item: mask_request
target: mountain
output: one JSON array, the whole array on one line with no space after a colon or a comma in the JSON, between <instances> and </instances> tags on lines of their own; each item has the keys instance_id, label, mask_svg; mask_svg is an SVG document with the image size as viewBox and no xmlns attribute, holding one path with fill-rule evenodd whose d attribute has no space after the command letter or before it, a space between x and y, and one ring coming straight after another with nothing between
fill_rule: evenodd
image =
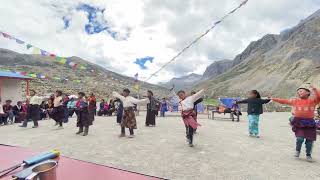
<instances>
[{"instance_id":1,"label":"mountain","mask_svg":"<svg viewBox=\"0 0 320 180\"><path fill-rule=\"evenodd\" d=\"M174 78L172 79L168 82L160 84L161 85L167 88L172 88L174 86L176 90L185 89L191 88L194 84L200 80L201 80L202 76L197 74L191 73L193 74L186 75L188 76L183 76L178 78Z\"/></svg>"},{"instance_id":2,"label":"mountain","mask_svg":"<svg viewBox=\"0 0 320 180\"><path fill-rule=\"evenodd\" d=\"M36 78L31 81L31 89L35 89L39 94L43 95L51 93L58 89L60 89L66 93L75 94L80 91L87 93L94 92L98 98L107 98L112 91L122 91L122 89L127 88L131 89L133 95L138 95L132 89L134 82L134 78L124 76L113 72L77 57L71 57L70 60L78 64L85 65L88 70L82 70L79 68L75 70L71 69L71 68L55 62L53 58L40 55L21 54L5 49L0 49L0 69L9 69L11 70L32 73L39 73L47 75L51 79L38 79ZM140 94L145 95L147 90L152 90L157 97L164 97L168 90L165 88L152 84L139 82L141 85ZM56 79L52 77L58 77L62 79ZM78 82L79 79L82 83Z\"/></svg>"},{"instance_id":3,"label":"mountain","mask_svg":"<svg viewBox=\"0 0 320 180\"><path fill-rule=\"evenodd\" d=\"M229 60L226 59L226 60L215 61L215 62L208 66L203 74L202 79L203 80L207 80L213 78L214 78L219 75L226 72L227 71L229 71L232 66L233 68L233 61Z\"/></svg>"},{"instance_id":4,"label":"mountain","mask_svg":"<svg viewBox=\"0 0 320 180\"><path fill-rule=\"evenodd\" d=\"M207 90L207 94L214 97L219 96L237 96L242 95L248 91L254 89L260 90L263 94L271 94L275 96L287 97L291 97L295 95L297 87L305 83L313 83L319 86L320 74L320 60L320 9L297 25L278 34L269 34L256 41L250 43L248 47L240 54L233 59L230 70L201 82L192 88L199 89L203 88ZM230 62L228 61L228 67Z\"/></svg>"}]
</instances>

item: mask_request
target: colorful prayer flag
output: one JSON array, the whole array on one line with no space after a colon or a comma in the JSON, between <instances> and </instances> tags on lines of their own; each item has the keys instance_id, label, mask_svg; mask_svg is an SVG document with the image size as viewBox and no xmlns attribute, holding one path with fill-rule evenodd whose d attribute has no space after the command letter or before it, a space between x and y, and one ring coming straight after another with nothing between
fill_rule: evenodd
<instances>
[{"instance_id":1,"label":"colorful prayer flag","mask_svg":"<svg viewBox=\"0 0 320 180\"><path fill-rule=\"evenodd\" d=\"M16 42L19 44L24 44L25 42L21 40L17 39L16 38Z\"/></svg>"},{"instance_id":2,"label":"colorful prayer flag","mask_svg":"<svg viewBox=\"0 0 320 180\"><path fill-rule=\"evenodd\" d=\"M59 63L63 64L67 64L66 63L67 60L65 58L61 58L59 62Z\"/></svg>"},{"instance_id":3,"label":"colorful prayer flag","mask_svg":"<svg viewBox=\"0 0 320 180\"><path fill-rule=\"evenodd\" d=\"M31 46L33 45L28 44L27 43L26 48L29 49L34 46Z\"/></svg>"},{"instance_id":4,"label":"colorful prayer flag","mask_svg":"<svg viewBox=\"0 0 320 180\"><path fill-rule=\"evenodd\" d=\"M40 54L40 49L36 47L34 47L33 50L33 54Z\"/></svg>"},{"instance_id":5,"label":"colorful prayer flag","mask_svg":"<svg viewBox=\"0 0 320 180\"><path fill-rule=\"evenodd\" d=\"M41 55L46 56L50 55L49 54L47 51L40 49Z\"/></svg>"}]
</instances>

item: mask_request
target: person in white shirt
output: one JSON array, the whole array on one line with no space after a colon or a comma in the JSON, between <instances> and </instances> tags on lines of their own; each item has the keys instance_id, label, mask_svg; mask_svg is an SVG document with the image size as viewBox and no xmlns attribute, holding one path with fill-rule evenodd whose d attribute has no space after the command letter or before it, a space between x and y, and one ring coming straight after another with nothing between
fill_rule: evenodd
<instances>
[{"instance_id":1,"label":"person in white shirt","mask_svg":"<svg viewBox=\"0 0 320 180\"><path fill-rule=\"evenodd\" d=\"M64 108L62 102L63 102L62 95L63 94L62 91L58 90L57 90L55 94L55 97L53 103L54 105L51 116L52 116L52 119L54 119L56 123L55 126L59 125L58 129L62 129L63 127L64 113Z\"/></svg>"},{"instance_id":2,"label":"person in white shirt","mask_svg":"<svg viewBox=\"0 0 320 180\"><path fill-rule=\"evenodd\" d=\"M181 100L180 103L182 109L182 113L181 115L185 125L187 128L187 138L190 147L193 147L193 140L194 130L201 125L197 123L196 118L196 114L194 111L194 103L202 97L204 93L204 90L202 90L188 97L187 96L185 92L186 91L180 90L177 94Z\"/></svg>"},{"instance_id":3,"label":"person in white shirt","mask_svg":"<svg viewBox=\"0 0 320 180\"><path fill-rule=\"evenodd\" d=\"M113 96L116 98L120 99L122 101L124 109L123 117L121 123L120 122L121 128L121 132L120 137L125 137L125 128L129 128L130 134L129 138L133 138L134 136L134 129L137 129L136 119L134 111L134 108L135 104L145 104L145 105L149 103L149 99L143 99L139 100L130 96L129 97L130 91L129 89L124 89L122 95L116 92L113 92Z\"/></svg>"},{"instance_id":4,"label":"person in white shirt","mask_svg":"<svg viewBox=\"0 0 320 180\"><path fill-rule=\"evenodd\" d=\"M30 95L31 96L27 97L28 106L27 111L27 116L24 120L23 124L19 127L27 127L28 120L32 119L34 123L34 126L31 128L38 128L38 120L40 120L40 105L43 100L43 98L36 96L36 92L34 90L30 90Z\"/></svg>"}]
</instances>

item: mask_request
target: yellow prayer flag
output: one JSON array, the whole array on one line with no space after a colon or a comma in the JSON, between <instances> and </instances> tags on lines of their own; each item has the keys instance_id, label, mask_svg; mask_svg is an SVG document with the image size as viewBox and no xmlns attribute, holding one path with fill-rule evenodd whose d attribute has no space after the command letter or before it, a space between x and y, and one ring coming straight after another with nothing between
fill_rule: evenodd
<instances>
[{"instance_id":1,"label":"yellow prayer flag","mask_svg":"<svg viewBox=\"0 0 320 180\"><path fill-rule=\"evenodd\" d=\"M36 47L34 47L33 50L33 54L40 54L40 49Z\"/></svg>"},{"instance_id":2,"label":"yellow prayer flag","mask_svg":"<svg viewBox=\"0 0 320 180\"><path fill-rule=\"evenodd\" d=\"M59 63L63 64L67 64L66 63L67 60L65 58L61 58L59 61Z\"/></svg>"}]
</instances>

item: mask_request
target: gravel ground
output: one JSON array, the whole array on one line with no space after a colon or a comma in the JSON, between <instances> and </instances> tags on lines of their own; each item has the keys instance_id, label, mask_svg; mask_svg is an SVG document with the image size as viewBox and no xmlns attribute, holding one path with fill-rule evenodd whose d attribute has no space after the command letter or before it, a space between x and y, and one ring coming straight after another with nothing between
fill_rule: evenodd
<instances>
[{"instance_id":1,"label":"gravel ground","mask_svg":"<svg viewBox=\"0 0 320 180\"><path fill-rule=\"evenodd\" d=\"M56 130L53 120L41 121L39 129L31 129L31 122L28 128L20 128L14 125L0 127L1 136L0 143L26 147L37 150L59 149L63 155L87 161L161 177L178 180L182 179L193 180L212 180L216 179L237 180L259 180L300 179L311 180L320 179L320 159L319 144L315 143L313 154L314 163L306 162L304 152L299 160L293 157L295 144L295 138L288 124L288 113L265 113L261 118L261 139L248 137L246 116L242 116L242 121L238 123L227 120L208 120L205 115L200 115L200 120L201 125L195 138L195 147L189 148L185 141L185 129L178 114L170 114L165 118L157 118L157 127L144 127L145 114L138 115L138 128L135 139L119 138L120 127L115 122L115 117L97 117L87 137L75 135L76 130L74 117L62 130Z\"/></svg>"}]
</instances>

